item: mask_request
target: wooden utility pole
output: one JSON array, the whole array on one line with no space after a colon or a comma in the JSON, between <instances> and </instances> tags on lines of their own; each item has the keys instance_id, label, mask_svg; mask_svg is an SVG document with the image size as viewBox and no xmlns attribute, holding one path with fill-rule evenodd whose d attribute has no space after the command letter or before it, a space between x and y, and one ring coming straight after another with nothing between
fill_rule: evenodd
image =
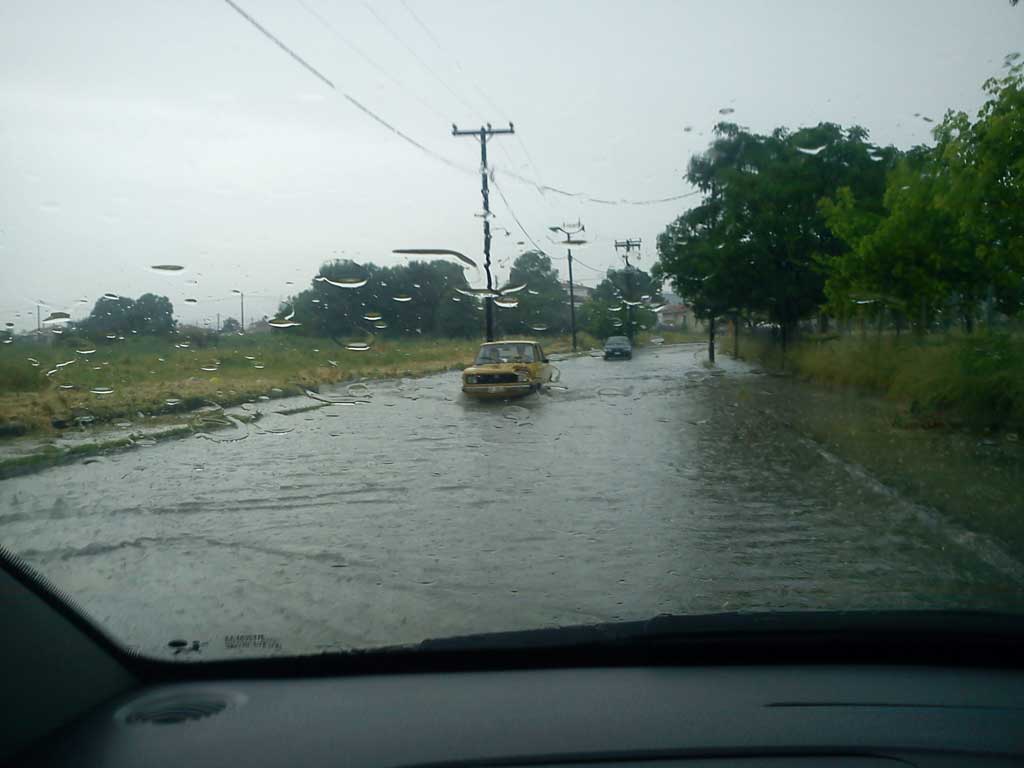
<instances>
[{"instance_id":1,"label":"wooden utility pole","mask_svg":"<svg viewBox=\"0 0 1024 768\"><path fill-rule=\"evenodd\" d=\"M629 263L629 255L631 251L635 249L639 251L641 244L641 238L636 239L616 240L614 246L617 253L620 248L625 250L623 257L625 262L630 296L627 300L634 303L633 293L633 271L634 267ZM626 303L627 317L627 334L630 340L633 340L635 333L633 319L633 307L630 303Z\"/></svg>"},{"instance_id":2,"label":"wooden utility pole","mask_svg":"<svg viewBox=\"0 0 1024 768\"><path fill-rule=\"evenodd\" d=\"M452 123L452 136L474 136L479 140L481 151L481 190L483 201L484 259L487 287L488 291L493 291L495 287L492 280L490 251L491 238L487 154L487 141L494 135L514 133L514 126L510 121L508 128L494 129L489 122L478 130L459 130L456 124ZM485 305L486 341L494 341L494 321L493 296L485 296Z\"/></svg>"}]
</instances>

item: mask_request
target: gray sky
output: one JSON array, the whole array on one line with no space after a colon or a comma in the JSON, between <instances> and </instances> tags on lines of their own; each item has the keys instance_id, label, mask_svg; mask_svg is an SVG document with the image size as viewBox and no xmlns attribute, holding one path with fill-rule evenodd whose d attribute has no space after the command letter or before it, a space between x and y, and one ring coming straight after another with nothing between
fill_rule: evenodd
<instances>
[{"instance_id":1,"label":"gray sky","mask_svg":"<svg viewBox=\"0 0 1024 768\"><path fill-rule=\"evenodd\" d=\"M631 236L644 239L641 268L653 263L655 237L689 202L606 206L537 190L504 174L508 172L600 199L648 200L689 192L682 175L689 157L704 148L722 107L736 109L730 118L758 132L830 121L866 126L875 142L903 147L929 140L929 126L912 113L939 119L947 108L978 110L983 80L999 72L1003 56L1021 46L1024 12L1003 0L743 2L477 2L390 0L369 4L326 0L237 0L238 4L337 85L332 91L220 0L4 0L0 13L0 319L34 327L36 299L83 317L102 292L168 294L185 322L238 313L233 287L247 292L246 315L272 313L279 299L307 285L321 263L336 256L393 264L392 247L451 247L479 259L482 247L477 142L450 136L450 124L515 123L516 135L495 138L488 148L496 179L524 228L554 257L565 251L549 244L547 226L580 217L592 241L577 256L600 270L617 263L611 241ZM492 252L506 266L528 241L496 191L491 193L497 231ZM345 101L347 93L403 132L466 170L452 168L406 143ZM148 269L158 263L183 264L188 270L170 277ZM580 266L576 277L592 285L601 275Z\"/></svg>"}]
</instances>

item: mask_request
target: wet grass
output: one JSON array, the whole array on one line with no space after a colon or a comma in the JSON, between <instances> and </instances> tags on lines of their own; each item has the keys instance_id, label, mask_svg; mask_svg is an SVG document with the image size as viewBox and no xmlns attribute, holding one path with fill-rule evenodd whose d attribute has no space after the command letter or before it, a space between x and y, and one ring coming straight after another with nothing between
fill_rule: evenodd
<instances>
[{"instance_id":1,"label":"wet grass","mask_svg":"<svg viewBox=\"0 0 1024 768\"><path fill-rule=\"evenodd\" d=\"M748 339L741 346L741 356L822 384L880 395L906 406L905 426L968 428L978 430L1019 430L1024 428L1024 339L1021 335L980 333L970 336L938 336L921 339L887 336L871 338L829 337L806 339L792 346L784 356L780 347L770 342Z\"/></svg>"},{"instance_id":2,"label":"wet grass","mask_svg":"<svg viewBox=\"0 0 1024 768\"><path fill-rule=\"evenodd\" d=\"M101 343L64 341L51 344L11 344L0 347L0 437L45 433L82 420L101 423L144 416L172 417L212 403L227 407L252 400L262 395L283 396L329 384L360 379L419 376L469 365L476 353L479 340L423 338L375 341L367 351L351 351L340 341L276 333L263 335L206 337L199 339L136 338ZM547 352L566 352L572 348L568 337L539 339ZM579 340L582 349L594 341L588 337Z\"/></svg>"}]
</instances>

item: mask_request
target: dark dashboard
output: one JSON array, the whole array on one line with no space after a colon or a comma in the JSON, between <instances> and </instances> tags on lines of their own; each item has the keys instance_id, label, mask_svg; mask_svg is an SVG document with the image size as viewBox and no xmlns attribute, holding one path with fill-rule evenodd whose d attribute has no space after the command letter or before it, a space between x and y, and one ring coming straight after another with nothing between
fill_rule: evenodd
<instances>
[{"instance_id":1,"label":"dark dashboard","mask_svg":"<svg viewBox=\"0 0 1024 768\"><path fill-rule=\"evenodd\" d=\"M691 668L604 668L379 675L326 679L218 680L153 686L113 699L26 756L20 764L44 766L343 766L375 768L386 766L572 765L597 762L633 766L768 766L1001 765L1024 764L1024 674L1017 671L868 666L852 667L734 666Z\"/></svg>"}]
</instances>

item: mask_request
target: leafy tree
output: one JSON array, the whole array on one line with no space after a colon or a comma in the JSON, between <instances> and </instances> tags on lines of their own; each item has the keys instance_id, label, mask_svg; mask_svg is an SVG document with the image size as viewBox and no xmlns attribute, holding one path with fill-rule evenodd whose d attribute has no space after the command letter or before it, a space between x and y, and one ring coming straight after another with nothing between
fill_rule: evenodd
<instances>
[{"instance_id":1,"label":"leafy tree","mask_svg":"<svg viewBox=\"0 0 1024 768\"><path fill-rule=\"evenodd\" d=\"M241 331L241 326L239 321L233 317L227 317L224 321L220 330L224 333L237 333Z\"/></svg>"},{"instance_id":2,"label":"leafy tree","mask_svg":"<svg viewBox=\"0 0 1024 768\"><path fill-rule=\"evenodd\" d=\"M147 293L134 300L129 297L106 295L97 300L89 316L81 324L81 329L84 333L95 336L115 334L120 335L134 334L143 335L171 335L176 329L176 322L173 316L173 305L167 297Z\"/></svg>"},{"instance_id":3,"label":"leafy tree","mask_svg":"<svg viewBox=\"0 0 1024 768\"><path fill-rule=\"evenodd\" d=\"M643 270L631 266L625 268L608 270L605 278L594 290L589 301L582 305L578 314L579 326L599 339L614 335L625 335L633 339L637 330L654 327L658 318L651 308L653 304L662 302L660 281Z\"/></svg>"},{"instance_id":4,"label":"leafy tree","mask_svg":"<svg viewBox=\"0 0 1024 768\"><path fill-rule=\"evenodd\" d=\"M548 256L538 250L528 250L517 257L511 268L507 287L527 286L509 296L518 300L518 306L511 310L498 310L497 318L503 331L528 335L542 332L563 333L569 329L569 312L568 299Z\"/></svg>"},{"instance_id":5,"label":"leafy tree","mask_svg":"<svg viewBox=\"0 0 1024 768\"><path fill-rule=\"evenodd\" d=\"M936 151L948 183L938 198L938 205L958 218L963 235L975 243L978 268L983 272L1000 310L1010 316L1021 312L1024 289L1024 195L1024 69L1018 54L1012 54L1006 59L1007 75L990 79L983 86L990 97L981 108L973 124L963 112L949 113L935 131L938 144Z\"/></svg>"}]
</instances>

